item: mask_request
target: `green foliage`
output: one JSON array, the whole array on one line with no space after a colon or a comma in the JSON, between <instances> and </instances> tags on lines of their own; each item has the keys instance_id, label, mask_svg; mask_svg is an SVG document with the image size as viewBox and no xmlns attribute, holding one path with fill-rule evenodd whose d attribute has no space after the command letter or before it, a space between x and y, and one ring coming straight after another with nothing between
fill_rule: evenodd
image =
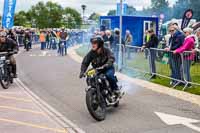
<instances>
[{"instance_id":1,"label":"green foliage","mask_svg":"<svg viewBox=\"0 0 200 133\"><path fill-rule=\"evenodd\" d=\"M178 19L182 18L184 12L188 9L192 9L194 11L194 15L193 18L198 20L199 22L200 20L200 15L199 17L200 11L200 4L199 0L178 0L173 7L169 7L169 3L168 0L151 0L151 6L143 9L142 11L136 11L134 7L129 6L128 9L128 15L135 15L146 16L150 16L154 15L159 16L160 14L164 14L165 16L164 22L165 21L169 20L173 18L178 18ZM109 16L116 15L116 10L110 10L108 13Z\"/></svg>"},{"instance_id":2,"label":"green foliage","mask_svg":"<svg viewBox=\"0 0 200 133\"><path fill-rule=\"evenodd\" d=\"M200 20L200 15L199 17L200 11L200 7L199 9L200 5L200 2L197 0L178 0L174 6L174 11L173 16L176 18L182 18L183 14L185 11L185 10L190 9L192 9L194 11L194 15L193 18L198 20L199 22Z\"/></svg>"},{"instance_id":3,"label":"green foliage","mask_svg":"<svg viewBox=\"0 0 200 133\"><path fill-rule=\"evenodd\" d=\"M69 7L68 7L64 9L63 14L64 15L68 18L67 22L68 24L68 28L80 28L80 27L82 23L82 21L81 14L77 11L76 10Z\"/></svg>"},{"instance_id":4,"label":"green foliage","mask_svg":"<svg viewBox=\"0 0 200 133\"><path fill-rule=\"evenodd\" d=\"M110 10L107 15L110 16L115 16L116 14L116 10Z\"/></svg>"},{"instance_id":5,"label":"green foliage","mask_svg":"<svg viewBox=\"0 0 200 133\"><path fill-rule=\"evenodd\" d=\"M94 13L92 13L89 18L91 20L98 21L100 16L100 14Z\"/></svg>"},{"instance_id":6,"label":"green foliage","mask_svg":"<svg viewBox=\"0 0 200 133\"><path fill-rule=\"evenodd\" d=\"M32 6L30 10L28 12L31 17L30 20L34 20L36 25L37 25L38 28L54 28L52 27L57 28L61 26L60 20L61 22L62 16L62 7L59 5L55 3L49 2L46 3L46 4L42 2L40 2L34 6Z\"/></svg>"},{"instance_id":7,"label":"green foliage","mask_svg":"<svg viewBox=\"0 0 200 133\"><path fill-rule=\"evenodd\" d=\"M160 12L164 12L166 8L167 9L169 6L169 5L168 1L164 0L151 0L151 7L153 11Z\"/></svg>"},{"instance_id":8,"label":"green foliage","mask_svg":"<svg viewBox=\"0 0 200 133\"><path fill-rule=\"evenodd\" d=\"M29 25L33 27L44 28L59 28L63 26L69 28L75 28L77 24L78 25L81 25L82 21L80 13L78 13L75 9L69 8L67 8L63 9L59 4L49 1L46 3L42 2L39 2L35 5L31 7L31 9L26 12L22 11L18 12L15 16L15 25L21 26L25 26ZM65 16L68 15L68 17Z\"/></svg>"},{"instance_id":9,"label":"green foliage","mask_svg":"<svg viewBox=\"0 0 200 133\"><path fill-rule=\"evenodd\" d=\"M23 11L19 11L21 12L16 13L14 19L15 19L14 24L14 25L19 26L26 26L28 24L27 13Z\"/></svg>"},{"instance_id":10,"label":"green foliage","mask_svg":"<svg viewBox=\"0 0 200 133\"><path fill-rule=\"evenodd\" d=\"M134 6L129 6L129 4L127 10L127 15L136 15L136 8L132 7Z\"/></svg>"}]
</instances>

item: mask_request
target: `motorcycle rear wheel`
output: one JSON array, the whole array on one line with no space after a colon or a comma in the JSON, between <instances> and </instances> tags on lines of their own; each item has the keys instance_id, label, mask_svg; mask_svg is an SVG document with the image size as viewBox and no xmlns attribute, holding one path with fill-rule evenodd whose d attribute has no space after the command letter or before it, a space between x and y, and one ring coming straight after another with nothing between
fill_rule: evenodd
<instances>
[{"instance_id":1,"label":"motorcycle rear wheel","mask_svg":"<svg viewBox=\"0 0 200 133\"><path fill-rule=\"evenodd\" d=\"M11 84L9 75L7 69L5 67L5 65L3 69L5 70L0 69L0 83L3 88L4 89L8 89L10 85Z\"/></svg>"}]
</instances>

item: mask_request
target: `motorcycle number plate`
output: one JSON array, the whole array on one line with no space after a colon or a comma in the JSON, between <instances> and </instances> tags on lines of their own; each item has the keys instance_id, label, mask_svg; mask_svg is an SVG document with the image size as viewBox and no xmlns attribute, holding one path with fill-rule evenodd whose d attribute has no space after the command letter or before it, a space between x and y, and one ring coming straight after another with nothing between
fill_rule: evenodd
<instances>
[{"instance_id":1,"label":"motorcycle number plate","mask_svg":"<svg viewBox=\"0 0 200 133\"><path fill-rule=\"evenodd\" d=\"M91 76L95 75L96 71L95 70L91 70L86 73L88 74L86 75Z\"/></svg>"}]
</instances>

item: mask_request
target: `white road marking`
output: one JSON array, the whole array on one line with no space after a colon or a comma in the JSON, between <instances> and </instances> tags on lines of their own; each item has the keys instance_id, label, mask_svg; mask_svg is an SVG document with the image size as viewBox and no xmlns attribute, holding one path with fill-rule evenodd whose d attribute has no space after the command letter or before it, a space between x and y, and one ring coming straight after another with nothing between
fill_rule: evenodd
<instances>
[{"instance_id":1,"label":"white road marking","mask_svg":"<svg viewBox=\"0 0 200 133\"><path fill-rule=\"evenodd\" d=\"M42 53L38 54L31 54L28 56L33 57L37 57L35 56L42 57L48 57L55 56L56 57L60 55L54 53L50 53L47 51L42 51Z\"/></svg>"},{"instance_id":2,"label":"white road marking","mask_svg":"<svg viewBox=\"0 0 200 133\"><path fill-rule=\"evenodd\" d=\"M75 133L74 129L78 133L84 133L86 132L81 129L75 124L70 120L64 116L62 114L52 107L47 103L40 98L35 94L25 85L23 83L20 79L16 79L16 83L19 87L20 89L25 90L25 93L30 96L37 105L51 118L64 127L67 127L68 132L71 133Z\"/></svg>"},{"instance_id":3,"label":"white road marking","mask_svg":"<svg viewBox=\"0 0 200 133\"><path fill-rule=\"evenodd\" d=\"M33 54L30 54L31 57L35 57L37 55Z\"/></svg>"},{"instance_id":4,"label":"white road marking","mask_svg":"<svg viewBox=\"0 0 200 133\"><path fill-rule=\"evenodd\" d=\"M180 124L185 126L198 132L200 132L200 127L198 127L192 124L192 123L196 123L200 122L200 120L198 120L187 118L174 115L167 114L159 112L155 112L155 113L165 124L170 125L180 125Z\"/></svg>"}]
</instances>

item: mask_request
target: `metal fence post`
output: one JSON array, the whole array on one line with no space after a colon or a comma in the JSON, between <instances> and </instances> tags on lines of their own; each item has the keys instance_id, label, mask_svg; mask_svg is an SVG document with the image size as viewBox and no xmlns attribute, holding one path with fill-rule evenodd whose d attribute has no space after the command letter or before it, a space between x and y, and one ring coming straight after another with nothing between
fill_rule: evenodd
<instances>
[{"instance_id":1,"label":"metal fence post","mask_svg":"<svg viewBox=\"0 0 200 133\"><path fill-rule=\"evenodd\" d=\"M122 49L123 49L121 44L117 46L119 46L118 62L118 71L121 71L122 69L122 61L123 63L122 58L123 60L122 53Z\"/></svg>"},{"instance_id":2,"label":"metal fence post","mask_svg":"<svg viewBox=\"0 0 200 133\"><path fill-rule=\"evenodd\" d=\"M150 51L151 52L149 48L144 49L147 50L147 56L150 70L150 74L152 75L150 78L151 79L153 75L152 65L152 60L151 55Z\"/></svg>"}]
</instances>

